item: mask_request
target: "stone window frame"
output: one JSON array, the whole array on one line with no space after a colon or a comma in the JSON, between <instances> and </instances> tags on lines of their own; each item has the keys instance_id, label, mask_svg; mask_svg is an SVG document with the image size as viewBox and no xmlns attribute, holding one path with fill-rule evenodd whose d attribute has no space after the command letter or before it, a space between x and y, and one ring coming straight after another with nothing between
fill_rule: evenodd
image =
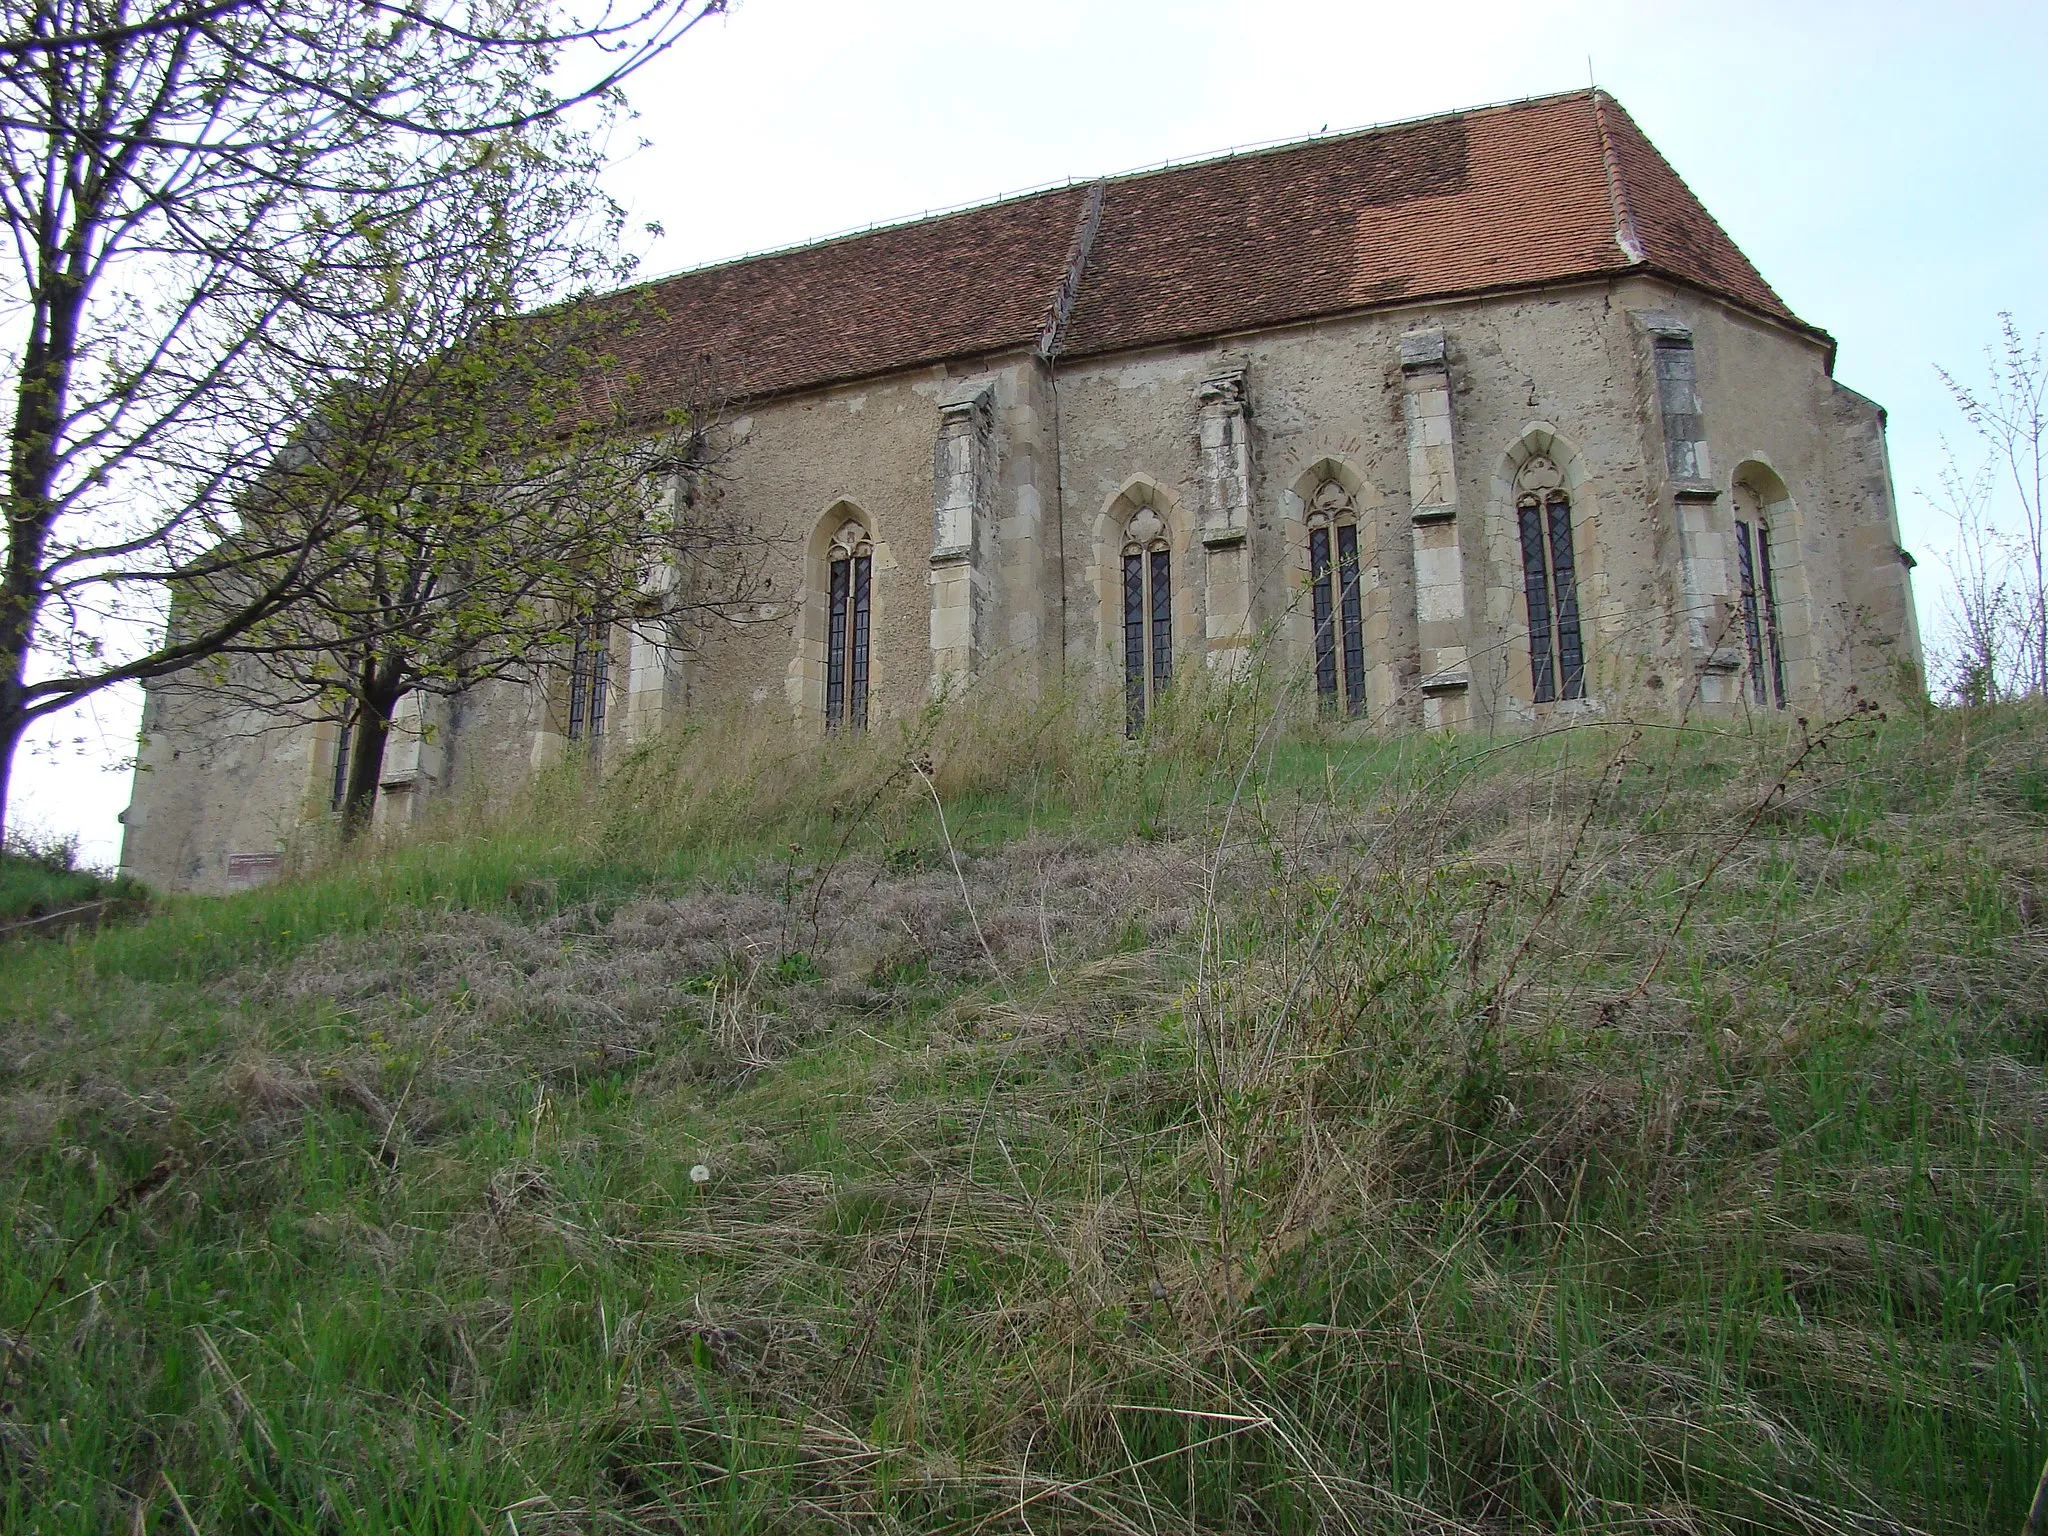
<instances>
[{"instance_id":1,"label":"stone window frame","mask_svg":"<svg viewBox=\"0 0 2048 1536\"><path fill-rule=\"evenodd\" d=\"M867 728L872 651L874 539L864 524L849 517L833 534L826 550L827 585L826 688L824 722L827 730Z\"/></svg>"},{"instance_id":2,"label":"stone window frame","mask_svg":"<svg viewBox=\"0 0 2048 1536\"><path fill-rule=\"evenodd\" d=\"M1602 712L1606 657L1632 619L1610 596L1600 529L1605 487L1590 471L1578 444L1548 420L1526 423L1498 458L1485 513L1485 619L1500 717L1532 721L1559 715ZM1531 654L1520 542L1517 481L1524 465L1540 456L1557 465L1570 506L1585 688L1585 697L1538 703L1533 699Z\"/></svg>"},{"instance_id":3,"label":"stone window frame","mask_svg":"<svg viewBox=\"0 0 2048 1536\"><path fill-rule=\"evenodd\" d=\"M1124 621L1124 556L1132 523L1147 511L1157 518L1169 565L1171 676L1183 674L1195 661L1201 616L1197 606L1191 547L1191 524L1180 501L1157 480L1143 473L1131 476L1106 502L1095 523L1095 560L1085 577L1096 588L1099 605L1099 637L1106 681L1113 684L1122 698L1125 688ZM1157 704L1148 672L1146 687L1146 714Z\"/></svg>"},{"instance_id":4,"label":"stone window frame","mask_svg":"<svg viewBox=\"0 0 2048 1536\"><path fill-rule=\"evenodd\" d=\"M1528 458L1516 474L1515 495L1518 551L1523 568L1524 626L1530 662L1531 698L1537 706L1581 700L1587 696L1583 616L1581 608L1575 532L1571 498L1561 470L1547 455ZM1542 596L1541 624L1531 589L1541 586ZM1544 643L1536 644L1539 627Z\"/></svg>"},{"instance_id":5,"label":"stone window frame","mask_svg":"<svg viewBox=\"0 0 2048 1536\"><path fill-rule=\"evenodd\" d=\"M609 603L599 596L569 620L569 660L565 670L567 698L563 734L569 743L585 743L593 757L600 751L613 713L614 695L617 691L615 657L619 629Z\"/></svg>"},{"instance_id":6,"label":"stone window frame","mask_svg":"<svg viewBox=\"0 0 2048 1536\"><path fill-rule=\"evenodd\" d=\"M565 638L557 657L532 684L536 722L529 762L537 769L551 768L562 763L573 745L596 755L598 742L616 735L625 723L620 707L628 703L623 687L630 674L630 643L633 627L603 598L594 598L590 604L565 620ZM581 648L580 633L594 613L604 619L603 657L604 725L594 740L584 726L571 735L572 720L581 728L571 696Z\"/></svg>"},{"instance_id":7,"label":"stone window frame","mask_svg":"<svg viewBox=\"0 0 2048 1536\"><path fill-rule=\"evenodd\" d=\"M1818 700L1822 690L1817 657L1822 649L1816 631L1803 511L1782 476L1762 454L1751 454L1740 457L1728 479L1726 531L1730 572L1738 571L1735 522L1747 520L1744 493L1755 498L1762 522L1770 529L1771 576L1775 584L1784 680L1784 705L1787 709ZM1743 700L1754 703L1747 670L1747 649L1738 578L1732 585L1737 634L1744 644Z\"/></svg>"},{"instance_id":8,"label":"stone window frame","mask_svg":"<svg viewBox=\"0 0 2048 1536\"><path fill-rule=\"evenodd\" d=\"M1385 498L1345 456L1322 453L1298 472L1281 498L1287 605L1282 628L1288 647L1313 684L1317 660L1312 563L1312 517L1315 500L1327 485L1338 487L1349 500L1348 517L1357 530L1363 693L1354 711L1340 681L1340 719L1381 719L1391 709L1398 687L1391 642L1392 618L1389 588L1380 547ZM1339 646L1336 657L1341 675L1343 654ZM1333 578L1332 597L1338 596Z\"/></svg>"},{"instance_id":9,"label":"stone window frame","mask_svg":"<svg viewBox=\"0 0 2048 1536\"><path fill-rule=\"evenodd\" d=\"M341 789L345 774L346 751L350 741L351 726L330 719L313 722L307 732L306 783L304 797L308 815L337 815L341 807Z\"/></svg>"},{"instance_id":10,"label":"stone window frame","mask_svg":"<svg viewBox=\"0 0 2048 1536\"><path fill-rule=\"evenodd\" d=\"M338 815L344 808L350 757L354 741L355 723L352 712L350 720L329 722L332 734L330 743L332 763L327 787L329 809Z\"/></svg>"},{"instance_id":11,"label":"stone window frame","mask_svg":"<svg viewBox=\"0 0 2048 1536\"><path fill-rule=\"evenodd\" d=\"M886 541L881 537L877 522L861 503L844 496L831 501L816 519L804 551L803 579L793 627L794 650L785 685L795 715L820 729L826 729L833 551L849 527L858 528L866 539L870 568L865 718L852 728L864 728L876 718L876 702L885 671L883 649L878 643L887 601L886 573L895 567Z\"/></svg>"}]
</instances>

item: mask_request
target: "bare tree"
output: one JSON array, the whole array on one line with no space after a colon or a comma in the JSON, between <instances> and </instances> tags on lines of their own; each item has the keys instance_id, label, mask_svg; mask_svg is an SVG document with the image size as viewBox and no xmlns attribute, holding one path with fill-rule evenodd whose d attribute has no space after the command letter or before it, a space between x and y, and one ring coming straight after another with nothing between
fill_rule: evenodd
<instances>
[{"instance_id":1,"label":"bare tree","mask_svg":"<svg viewBox=\"0 0 2048 1536\"><path fill-rule=\"evenodd\" d=\"M341 774L344 836L360 831L371 815L397 707L406 694L454 696L495 678L540 682L579 644L604 644L621 628L669 655L690 650L705 624L753 600L768 548L724 514L717 478L715 397L683 383L676 404L651 416L638 408L643 386L611 354L651 314L629 293L505 322L454 350L332 401L244 528L275 559L317 541L295 531L300 518L321 516L343 486L355 517L319 538L321 580L220 647L207 662L160 686L186 700L192 723L252 710L264 731L328 720L348 727L349 754ZM180 609L237 606L244 594L215 579L202 588L180 583ZM396 276L416 309L439 308L441 291L410 273ZM242 586L268 585L265 566L237 565Z\"/></svg>"},{"instance_id":2,"label":"bare tree","mask_svg":"<svg viewBox=\"0 0 2048 1536\"><path fill-rule=\"evenodd\" d=\"M1945 553L1955 587L1944 596L1941 652L1950 691L1957 702L1976 707L1994 703L2008 695L2022 670L2020 658L2025 642L2023 615L2015 601L2012 550L1986 517L1996 475L1989 459L1966 472L1945 438L1937 492L1919 495L1953 524L1955 541Z\"/></svg>"},{"instance_id":3,"label":"bare tree","mask_svg":"<svg viewBox=\"0 0 2048 1536\"><path fill-rule=\"evenodd\" d=\"M2048 507L2044 507L2045 466L2044 410L2048 410L2048 368L2044 368L2042 333L2026 339L2009 311L1999 314L1999 340L1986 349L1989 379L1982 387L1965 384L1943 368L1937 372L1987 451L1985 468L1973 476L1960 473L1951 454L1943 480L1943 497L1958 524L1960 542L1954 563L1959 583L1966 663L1984 667L1980 686L1996 696L1995 671L2003 636L2011 636L2017 670L2015 691L2048 697ZM1991 510L2009 491L2017 526L2002 534Z\"/></svg>"},{"instance_id":4,"label":"bare tree","mask_svg":"<svg viewBox=\"0 0 2048 1536\"><path fill-rule=\"evenodd\" d=\"M580 13L544 0L0 0L0 194L12 243L0 280L13 411L5 492L6 554L0 573L0 823L14 751L30 723L115 683L166 676L220 651L332 579L364 514L354 486L331 465L294 476L279 467L307 463L312 420L338 400L382 399L394 424L419 416L391 395L431 388L422 360L460 350L503 316L567 293L618 281L618 214L596 187L603 135L620 112L619 83L723 0L649 0ZM431 313L410 305L396 273L465 271L454 307ZM372 413L354 411L348 464L368 465ZM173 577L188 596L176 626L164 627L164 592ZM582 67L586 78L564 92L548 85L555 72Z\"/></svg>"}]
</instances>

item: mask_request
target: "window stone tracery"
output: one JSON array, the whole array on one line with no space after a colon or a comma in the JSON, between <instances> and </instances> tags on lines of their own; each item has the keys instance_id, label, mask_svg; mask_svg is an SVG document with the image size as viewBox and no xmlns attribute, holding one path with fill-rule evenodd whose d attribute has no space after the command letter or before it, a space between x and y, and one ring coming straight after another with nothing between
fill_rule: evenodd
<instances>
[{"instance_id":1,"label":"window stone tracery","mask_svg":"<svg viewBox=\"0 0 2048 1536\"><path fill-rule=\"evenodd\" d=\"M841 728L865 729L868 717L873 542L869 530L856 519L847 519L833 535L828 550L828 619L826 653L825 725L828 730Z\"/></svg>"},{"instance_id":2,"label":"window stone tracery","mask_svg":"<svg viewBox=\"0 0 2048 1536\"><path fill-rule=\"evenodd\" d=\"M1122 547L1123 637L1127 732L1136 735L1150 709L1156 706L1169 684L1173 666L1172 559L1167 527L1154 509L1143 506L1125 525Z\"/></svg>"},{"instance_id":3,"label":"window stone tracery","mask_svg":"<svg viewBox=\"0 0 2048 1536\"><path fill-rule=\"evenodd\" d=\"M1551 458L1537 454L1522 465L1516 476L1516 505L1527 610L1532 696L1536 703L1585 698L1584 658L1570 499L1562 472Z\"/></svg>"},{"instance_id":4,"label":"window stone tracery","mask_svg":"<svg viewBox=\"0 0 2048 1536\"><path fill-rule=\"evenodd\" d=\"M1315 674L1319 706L1325 711L1355 717L1364 714L1366 698L1358 513L1355 497L1338 480L1326 478L1309 497L1304 516L1308 543L1315 643Z\"/></svg>"}]
</instances>

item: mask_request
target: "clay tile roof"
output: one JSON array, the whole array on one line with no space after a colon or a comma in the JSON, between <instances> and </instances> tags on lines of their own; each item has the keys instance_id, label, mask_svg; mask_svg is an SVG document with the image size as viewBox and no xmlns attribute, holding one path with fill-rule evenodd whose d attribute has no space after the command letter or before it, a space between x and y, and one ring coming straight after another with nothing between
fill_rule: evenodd
<instances>
[{"instance_id":1,"label":"clay tile roof","mask_svg":"<svg viewBox=\"0 0 2048 1536\"><path fill-rule=\"evenodd\" d=\"M657 392L696 369L698 376L733 396L764 395L868 376L953 357L1014 349L1036 339L1064 271L1086 189L1071 187L673 276L635 291L646 307L624 358Z\"/></svg>"},{"instance_id":2,"label":"clay tile roof","mask_svg":"<svg viewBox=\"0 0 2048 1536\"><path fill-rule=\"evenodd\" d=\"M1615 161L1624 212L1629 216L1651 267L1774 317L1813 330L1799 321L1617 102L1603 97L1601 114Z\"/></svg>"},{"instance_id":3,"label":"clay tile roof","mask_svg":"<svg viewBox=\"0 0 2048 1536\"><path fill-rule=\"evenodd\" d=\"M1582 91L1249 152L1106 181L1086 275L1059 342L1067 357L1162 344L1391 305L1654 269L1806 330L1612 98ZM634 291L648 317L621 349L654 400L676 392L691 369L729 397L783 393L952 359L1022 349L1041 339L1074 250L1090 189L1072 186L671 277Z\"/></svg>"}]
</instances>

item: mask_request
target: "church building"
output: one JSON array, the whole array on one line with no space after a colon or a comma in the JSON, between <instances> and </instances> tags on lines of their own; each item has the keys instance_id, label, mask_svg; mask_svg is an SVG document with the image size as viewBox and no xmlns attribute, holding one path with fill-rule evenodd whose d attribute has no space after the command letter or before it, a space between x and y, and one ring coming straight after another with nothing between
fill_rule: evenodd
<instances>
[{"instance_id":1,"label":"church building","mask_svg":"<svg viewBox=\"0 0 2048 1536\"><path fill-rule=\"evenodd\" d=\"M1577 91L1057 188L667 278L642 289L652 316L622 347L656 404L708 360L719 384L723 505L763 541L760 601L683 647L621 629L564 660L553 683L491 683L453 700L409 698L386 756L378 819L400 822L432 796L510 784L582 743L644 740L687 712L746 707L785 713L795 729L863 729L989 679L1025 691L1091 678L1120 699L1133 727L1189 669L1293 668L1326 713L1363 729L1526 729L1586 715L1813 712L1918 690L1922 656L1878 405L1835 382L1833 338L1791 312L1622 109L1601 91ZM151 690L122 866L157 888L227 891L268 877L296 827L333 812L341 733L332 725L222 730L179 691Z\"/></svg>"}]
</instances>

